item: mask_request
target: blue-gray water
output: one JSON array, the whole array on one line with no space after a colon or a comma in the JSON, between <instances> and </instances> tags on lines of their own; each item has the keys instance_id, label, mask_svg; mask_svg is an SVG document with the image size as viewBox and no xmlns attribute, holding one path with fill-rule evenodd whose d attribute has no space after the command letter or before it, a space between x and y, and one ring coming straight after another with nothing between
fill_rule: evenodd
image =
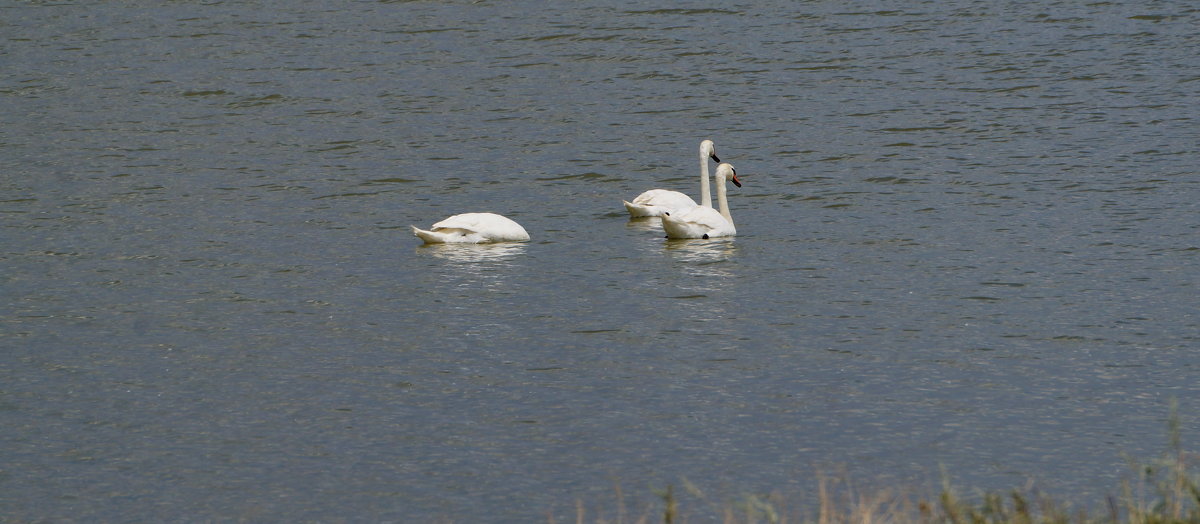
<instances>
[{"instance_id":1,"label":"blue-gray water","mask_svg":"<svg viewBox=\"0 0 1200 524\"><path fill-rule=\"evenodd\" d=\"M660 9L641 1L590 2L10 2L0 6L0 275L0 520L363 520L492 522L571 521L576 499L614 519L619 485L633 514L656 499L652 489L692 482L711 500L691 505L692 517L745 493L811 491L818 472L844 473L861 485L930 486L945 472L966 490L1035 486L1068 500L1093 504L1118 491L1130 456L1150 460L1166 446L1168 402L1179 398L1185 444L1200 435L1200 298L1196 285L1199 256L1200 12L1191 2L946 1L882 2L778 1ZM731 241L665 241L653 221L629 221L619 202L655 186L696 194L697 144L709 137L745 184L729 191L739 235ZM407 229L465 211L498 211L524 224L534 241L510 246L420 247Z\"/></svg>"}]
</instances>

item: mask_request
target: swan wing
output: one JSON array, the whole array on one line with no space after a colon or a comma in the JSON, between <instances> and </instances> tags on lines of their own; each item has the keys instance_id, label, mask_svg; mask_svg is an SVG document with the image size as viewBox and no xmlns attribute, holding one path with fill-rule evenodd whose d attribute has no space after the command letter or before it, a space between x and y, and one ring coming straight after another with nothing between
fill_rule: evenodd
<instances>
[{"instance_id":1,"label":"swan wing","mask_svg":"<svg viewBox=\"0 0 1200 524\"><path fill-rule=\"evenodd\" d=\"M696 202L692 198L681 192L661 189L653 189L644 192L634 199L632 203L646 205L654 205L675 208L687 208L697 206Z\"/></svg>"},{"instance_id":2,"label":"swan wing","mask_svg":"<svg viewBox=\"0 0 1200 524\"><path fill-rule=\"evenodd\" d=\"M661 216L663 212L680 213L698 205L692 198L681 192L661 189L651 189L640 194L631 202L625 202L625 207L634 217L645 216Z\"/></svg>"},{"instance_id":3,"label":"swan wing","mask_svg":"<svg viewBox=\"0 0 1200 524\"><path fill-rule=\"evenodd\" d=\"M494 213L464 213L451 216L436 223L431 228L436 231L440 229L451 228L455 228L476 231L490 227L496 224L516 223L509 219Z\"/></svg>"}]
</instances>

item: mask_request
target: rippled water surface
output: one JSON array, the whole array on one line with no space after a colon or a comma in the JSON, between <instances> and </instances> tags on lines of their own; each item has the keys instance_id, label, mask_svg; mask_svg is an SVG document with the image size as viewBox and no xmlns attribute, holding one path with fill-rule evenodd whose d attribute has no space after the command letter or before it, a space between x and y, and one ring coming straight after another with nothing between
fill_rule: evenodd
<instances>
[{"instance_id":1,"label":"rippled water surface","mask_svg":"<svg viewBox=\"0 0 1200 524\"><path fill-rule=\"evenodd\" d=\"M805 493L820 471L844 472L864 485L935 486L941 466L962 487L999 490L1028 484L1087 504L1117 491L1130 457L1151 458L1165 446L1167 405L1178 398L1185 437L1198 434L1200 173L1197 169L1200 11L1189 2L767 2L658 8L642 2L120 2L19 2L0 6L0 212L3 243L0 252L0 520L357 520L519 522L573 519L575 500L615 518L618 485L632 514L656 500L652 489L692 482L715 503L747 493ZM619 202L654 186L697 194L697 145L709 137L745 184L729 191L739 235L733 240L666 241L655 219L629 220ZM407 229L465 211L499 211L523 224L534 240L515 245L422 247Z\"/></svg>"}]
</instances>

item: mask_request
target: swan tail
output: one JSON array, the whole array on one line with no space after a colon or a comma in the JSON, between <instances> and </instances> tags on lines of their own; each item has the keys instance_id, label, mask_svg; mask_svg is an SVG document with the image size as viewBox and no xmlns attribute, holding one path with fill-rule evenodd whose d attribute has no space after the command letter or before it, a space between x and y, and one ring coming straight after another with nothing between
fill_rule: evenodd
<instances>
[{"instance_id":1,"label":"swan tail","mask_svg":"<svg viewBox=\"0 0 1200 524\"><path fill-rule=\"evenodd\" d=\"M662 214L656 206L651 206L635 204L623 200L624 207L630 214L631 218L659 216Z\"/></svg>"},{"instance_id":2,"label":"swan tail","mask_svg":"<svg viewBox=\"0 0 1200 524\"><path fill-rule=\"evenodd\" d=\"M445 243L446 241L445 237L441 233L430 231L420 229L414 226L410 226L415 236L422 239L426 244L441 243Z\"/></svg>"},{"instance_id":3,"label":"swan tail","mask_svg":"<svg viewBox=\"0 0 1200 524\"><path fill-rule=\"evenodd\" d=\"M666 235L666 238L681 238L678 236L682 226L677 218L673 216L668 212L664 212L661 216L661 225Z\"/></svg>"}]
</instances>

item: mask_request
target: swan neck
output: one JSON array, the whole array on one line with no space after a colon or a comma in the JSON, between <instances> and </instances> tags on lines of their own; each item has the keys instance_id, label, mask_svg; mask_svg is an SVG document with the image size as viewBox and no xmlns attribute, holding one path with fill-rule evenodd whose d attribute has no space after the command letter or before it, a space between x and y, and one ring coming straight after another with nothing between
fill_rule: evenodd
<instances>
[{"instance_id":1,"label":"swan neck","mask_svg":"<svg viewBox=\"0 0 1200 524\"><path fill-rule=\"evenodd\" d=\"M719 206L719 213L728 221L731 226L733 222L727 202L727 191L725 185L725 181L724 177L717 176L717 194Z\"/></svg>"},{"instance_id":2,"label":"swan neck","mask_svg":"<svg viewBox=\"0 0 1200 524\"><path fill-rule=\"evenodd\" d=\"M701 205L710 208L712 207L712 200L710 188L710 178L708 164L708 157L702 149L700 154L701 174Z\"/></svg>"}]
</instances>

